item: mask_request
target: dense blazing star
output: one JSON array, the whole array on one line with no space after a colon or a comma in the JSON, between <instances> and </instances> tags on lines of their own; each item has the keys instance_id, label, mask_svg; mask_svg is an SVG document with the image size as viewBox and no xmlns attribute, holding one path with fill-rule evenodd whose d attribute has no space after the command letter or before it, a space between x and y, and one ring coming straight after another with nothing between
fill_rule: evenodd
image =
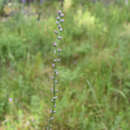
<instances>
[{"instance_id":1,"label":"dense blazing star","mask_svg":"<svg viewBox=\"0 0 130 130\"><path fill-rule=\"evenodd\" d=\"M59 48L58 49L60 42L63 38L62 34L63 30L62 24L64 21L63 16L64 18L64 14L60 9L58 12L58 17L57 15L56 19L57 29L59 30L54 30L54 32L57 36L56 40L57 41L53 42L54 52L54 57L52 65L53 71L53 77L52 75L53 79L52 77L53 83L53 88L51 89L53 94L53 96L51 100L52 104L51 112L50 117L48 121L48 125L47 130L52 130L53 125L52 125L53 123L52 122L54 119L54 113L56 113L56 101L58 97L57 94L58 91L57 86L58 82L57 78L58 79L57 77L59 73L57 69L57 65L59 64L57 64L60 60L59 58L60 54L59 54L62 50L63 49Z\"/></svg>"}]
</instances>

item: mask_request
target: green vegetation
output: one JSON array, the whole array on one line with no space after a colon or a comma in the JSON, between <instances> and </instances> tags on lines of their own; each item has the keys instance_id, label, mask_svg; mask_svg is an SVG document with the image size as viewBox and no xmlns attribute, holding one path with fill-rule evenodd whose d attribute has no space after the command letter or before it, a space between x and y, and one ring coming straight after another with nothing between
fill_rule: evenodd
<instances>
[{"instance_id":1,"label":"green vegetation","mask_svg":"<svg viewBox=\"0 0 130 130\"><path fill-rule=\"evenodd\" d=\"M61 62L58 66L59 74L58 86L59 90L53 130L130 130L130 57L129 51L130 49L130 12L130 6L120 5L109 5L107 7L100 3L95 3L95 4L84 2L83 5L77 4L66 0L64 4L65 19L64 26L64 38L62 43L60 44L62 49ZM52 44L56 38L54 31L56 28L56 10L58 10L58 5L56 1L52 4L48 3L42 6L41 7L42 16L40 21L37 21L37 16L34 15L30 16L24 15L18 12L11 17L5 18L1 17L0 26L0 121L0 129L5 130L43 130L47 126L50 110L52 93L51 95L52 80L50 78L52 74L53 47Z\"/></svg>"}]
</instances>

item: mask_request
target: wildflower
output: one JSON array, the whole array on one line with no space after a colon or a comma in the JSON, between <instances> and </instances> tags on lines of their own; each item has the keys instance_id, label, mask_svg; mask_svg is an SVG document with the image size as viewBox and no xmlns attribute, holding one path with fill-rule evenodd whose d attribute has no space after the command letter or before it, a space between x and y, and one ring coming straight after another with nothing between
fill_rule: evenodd
<instances>
[{"instance_id":1,"label":"wildflower","mask_svg":"<svg viewBox=\"0 0 130 130\"><path fill-rule=\"evenodd\" d=\"M60 43L60 41L57 41L63 39L63 36L59 34L63 33L61 32L63 31L62 24L64 21L65 20L61 17L64 17L64 15L60 9L58 12L58 16L56 18L56 22L58 30L59 31L55 30L54 29L54 33L58 35L57 36L56 42L53 43L54 48L55 47L54 51L54 55L55 59L53 59L52 67L53 69L53 78L52 76L53 82L53 88L51 88L51 90L53 94L53 96L51 100L52 104L52 108L50 118L48 124L48 129L51 130L52 123L51 119L52 120L54 119L53 114L57 112L55 110L56 106L56 103L57 95L56 95L58 91L59 90L55 88L58 86L56 86L58 82L57 77L58 73L59 74L57 70L57 61L58 63L61 59L60 60L59 55L60 57L59 52L63 51L62 50L61 48L57 48L57 47Z\"/></svg>"},{"instance_id":2,"label":"wildflower","mask_svg":"<svg viewBox=\"0 0 130 130\"><path fill-rule=\"evenodd\" d=\"M60 20L60 17L58 16L55 18L58 20Z\"/></svg>"},{"instance_id":3,"label":"wildflower","mask_svg":"<svg viewBox=\"0 0 130 130\"><path fill-rule=\"evenodd\" d=\"M8 99L10 103L14 101L12 100L14 99L10 98Z\"/></svg>"},{"instance_id":4,"label":"wildflower","mask_svg":"<svg viewBox=\"0 0 130 130\"><path fill-rule=\"evenodd\" d=\"M64 22L64 19L60 19L60 22Z\"/></svg>"},{"instance_id":5,"label":"wildflower","mask_svg":"<svg viewBox=\"0 0 130 130\"><path fill-rule=\"evenodd\" d=\"M56 24L59 24L61 22L57 21L56 20Z\"/></svg>"},{"instance_id":6,"label":"wildflower","mask_svg":"<svg viewBox=\"0 0 130 130\"><path fill-rule=\"evenodd\" d=\"M58 29L62 28L61 25L58 25Z\"/></svg>"},{"instance_id":7,"label":"wildflower","mask_svg":"<svg viewBox=\"0 0 130 130\"><path fill-rule=\"evenodd\" d=\"M55 48L57 44L56 43L55 41L53 44L53 45Z\"/></svg>"},{"instance_id":8,"label":"wildflower","mask_svg":"<svg viewBox=\"0 0 130 130\"><path fill-rule=\"evenodd\" d=\"M55 64L52 64L53 69L55 66Z\"/></svg>"},{"instance_id":9,"label":"wildflower","mask_svg":"<svg viewBox=\"0 0 130 130\"><path fill-rule=\"evenodd\" d=\"M63 37L62 36L58 36L58 40L61 40Z\"/></svg>"},{"instance_id":10,"label":"wildflower","mask_svg":"<svg viewBox=\"0 0 130 130\"><path fill-rule=\"evenodd\" d=\"M58 29L60 30L61 33L63 30L63 28Z\"/></svg>"},{"instance_id":11,"label":"wildflower","mask_svg":"<svg viewBox=\"0 0 130 130\"><path fill-rule=\"evenodd\" d=\"M56 34L58 34L58 31L56 30L53 32Z\"/></svg>"},{"instance_id":12,"label":"wildflower","mask_svg":"<svg viewBox=\"0 0 130 130\"><path fill-rule=\"evenodd\" d=\"M58 12L59 17L61 15L62 11L60 9Z\"/></svg>"},{"instance_id":13,"label":"wildflower","mask_svg":"<svg viewBox=\"0 0 130 130\"><path fill-rule=\"evenodd\" d=\"M64 17L64 14L62 13L61 12L60 17Z\"/></svg>"}]
</instances>

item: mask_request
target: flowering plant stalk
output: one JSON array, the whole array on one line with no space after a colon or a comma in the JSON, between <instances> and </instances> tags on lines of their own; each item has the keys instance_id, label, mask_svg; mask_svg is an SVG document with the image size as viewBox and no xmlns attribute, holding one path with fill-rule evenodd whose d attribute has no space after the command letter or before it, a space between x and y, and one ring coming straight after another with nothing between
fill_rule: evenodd
<instances>
[{"instance_id":1,"label":"flowering plant stalk","mask_svg":"<svg viewBox=\"0 0 130 130\"><path fill-rule=\"evenodd\" d=\"M54 50L54 57L52 65L53 71L53 78L52 76L53 81L53 85L52 92L53 96L51 100L52 104L52 107L50 113L50 118L49 118L47 130L52 130L52 126L54 118L54 113L56 113L56 101L57 97L56 93L58 92L57 86L56 86L58 81L57 80L58 71L57 68L57 64L60 60L60 56L59 58L61 50L62 49L58 48L58 47L60 43L60 42L63 38L62 33L63 31L62 24L64 21L63 16L64 18L64 13L60 10L59 9L58 14L56 18L56 22L58 30L55 30L54 32L57 36L56 40L53 44Z\"/></svg>"}]
</instances>

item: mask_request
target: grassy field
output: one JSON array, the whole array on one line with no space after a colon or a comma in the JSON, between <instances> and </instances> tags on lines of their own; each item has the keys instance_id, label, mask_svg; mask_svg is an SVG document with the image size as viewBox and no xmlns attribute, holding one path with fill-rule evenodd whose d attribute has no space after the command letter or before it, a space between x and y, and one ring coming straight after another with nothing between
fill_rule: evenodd
<instances>
[{"instance_id":1,"label":"grassy field","mask_svg":"<svg viewBox=\"0 0 130 130\"><path fill-rule=\"evenodd\" d=\"M59 46L62 50L61 56L61 61L58 65L59 74L57 88L59 89L57 103L56 112L53 124L53 130L130 130L130 48L130 12L130 6L120 5L113 5L105 6L99 3L93 4L85 2L83 5L71 3L67 1L64 5L65 21L63 25L64 26L63 39ZM50 113L52 92L51 94L52 81L50 78L52 75L53 48L52 44L56 38L54 31L57 28L56 23L56 13L59 8L57 2L52 4L43 4L40 9L41 13L41 20L37 22L37 16L33 15L29 16L18 12L13 16L5 18L1 17L0 26L0 130L45 130L46 126L47 126Z\"/></svg>"}]
</instances>

